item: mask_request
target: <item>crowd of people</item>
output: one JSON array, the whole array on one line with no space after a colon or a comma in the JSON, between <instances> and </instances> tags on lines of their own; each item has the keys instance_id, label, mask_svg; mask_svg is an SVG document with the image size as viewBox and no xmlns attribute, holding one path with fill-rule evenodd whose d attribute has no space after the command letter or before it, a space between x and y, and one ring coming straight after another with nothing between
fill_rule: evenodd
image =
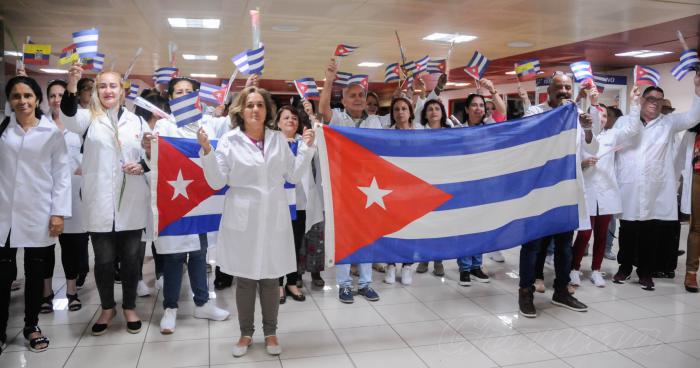
<instances>
[{"instance_id":1,"label":"crowd of people","mask_svg":"<svg viewBox=\"0 0 700 368\"><path fill-rule=\"evenodd\" d=\"M89 272L88 243L94 252L93 273L102 309L91 329L92 335L104 335L117 314L115 282L122 284L121 307L128 333L140 333L142 325L135 308L136 297L152 293L141 277L145 251L149 243L154 259L157 288L162 288L164 313L159 328L162 334L175 333L183 269L186 264L193 296L195 317L218 321L230 318L230 313L209 300L207 255L216 260L216 289L229 287L235 277L235 297L241 336L232 349L233 356L244 356L253 340L256 294L259 294L266 351L273 356L282 353L276 334L279 305L290 297L297 302L306 301L300 276L309 271L313 287L324 287L324 216L315 124L380 129L463 129L505 121L506 105L493 83L482 78L480 90L466 96L462 121L450 115L439 96L448 80L443 74L429 94L420 78L415 79L420 91L396 89L387 115L378 115L380 96L357 83L343 87L340 105L332 105L332 88L323 88L317 108L306 99L277 108L269 92L259 87L258 76L252 76L231 103L206 112L196 124L180 127L142 107L126 109L124 85L120 73L103 71L92 78L84 77L81 63L71 66L66 80L50 81L44 92L36 81L22 73L8 81L4 91L10 107L0 125L0 237L5 243L0 249L0 352L5 348L11 291L17 278L17 248L24 248L24 335L32 351L44 351L51 341L39 328L39 313L52 313L52 282L56 243L60 244L69 311L80 310L79 292ZM579 111L576 148L579 229L528 241L520 247L518 304L521 315L535 318L534 292L545 292L544 265L551 256L555 272L553 304L576 311L587 311L587 306L573 295L582 282L582 260L593 237L590 282L597 287L607 287L601 268L603 257L613 258L609 240L619 218L619 271L611 278L614 283L629 282L635 265L640 287L653 292L655 278L675 278L680 232L679 211L692 214L700 210L700 139L695 137L700 121L700 75L695 76L691 110L681 113L670 112L661 87L633 87L629 97L631 108L626 116L617 108L599 103L597 89L584 89L574 98L572 76L559 71L552 76L545 103L532 105L524 91L520 92L526 116L543 113L566 104L589 100L591 106ZM201 147L199 154L206 182L215 190L228 186L218 235L204 234L154 238L149 184L151 149L156 135L196 139ZM381 297L372 287L373 268L384 272L383 283L411 285L414 272L427 273L433 261L433 275L444 276L444 260L436 259L418 263L335 265L339 303L353 303L356 296L375 302ZM199 90L199 81L174 76L167 85L145 90L140 96L155 106L169 113L168 101ZM700 260L700 220L691 215L684 286L688 292L698 292L697 273ZM458 258L459 286L490 282L490 276L482 268L483 254ZM336 80L337 64L332 58L325 71L326 82ZM500 251L486 255L496 262L506 261ZM294 192L296 207L288 206L288 192ZM39 109L45 95L48 100L48 113ZM357 287L353 290L353 275L358 276Z\"/></svg>"}]
</instances>

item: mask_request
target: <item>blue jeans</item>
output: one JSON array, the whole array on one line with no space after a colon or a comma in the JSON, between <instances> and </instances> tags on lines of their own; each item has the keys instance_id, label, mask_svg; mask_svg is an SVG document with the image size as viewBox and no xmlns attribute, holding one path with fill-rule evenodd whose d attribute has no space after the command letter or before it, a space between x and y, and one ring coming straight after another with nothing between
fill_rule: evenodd
<instances>
[{"instance_id":1,"label":"blue jeans","mask_svg":"<svg viewBox=\"0 0 700 368\"><path fill-rule=\"evenodd\" d=\"M567 286L570 281L570 273L572 261L572 245L574 232L571 231L548 236L528 242L522 245L520 253L520 288L528 288L533 286L536 277L537 261L537 257L541 252L545 252L551 241L554 240L554 256L555 276L554 287L555 291L567 291Z\"/></svg>"},{"instance_id":2,"label":"blue jeans","mask_svg":"<svg viewBox=\"0 0 700 368\"><path fill-rule=\"evenodd\" d=\"M163 259L163 275L164 279L163 292L164 295L163 308L178 308L178 302L181 287L182 277L182 264L186 262L191 286L194 295L193 299L196 306L201 306L207 303L209 299L207 280L206 257L208 244L206 234L199 234L200 249L196 251L160 255Z\"/></svg>"},{"instance_id":3,"label":"blue jeans","mask_svg":"<svg viewBox=\"0 0 700 368\"><path fill-rule=\"evenodd\" d=\"M457 263L459 267L459 271L462 272L469 271L481 268L483 257L483 255L479 254L481 255L473 256L461 257L457 259Z\"/></svg>"},{"instance_id":4,"label":"blue jeans","mask_svg":"<svg viewBox=\"0 0 700 368\"><path fill-rule=\"evenodd\" d=\"M340 288L348 287L352 287L352 278L350 274L350 264L342 264L340 265L336 265L336 280ZM359 275L358 285L358 289L364 288L370 285L372 280L372 263L363 263L358 265Z\"/></svg>"}]
</instances>

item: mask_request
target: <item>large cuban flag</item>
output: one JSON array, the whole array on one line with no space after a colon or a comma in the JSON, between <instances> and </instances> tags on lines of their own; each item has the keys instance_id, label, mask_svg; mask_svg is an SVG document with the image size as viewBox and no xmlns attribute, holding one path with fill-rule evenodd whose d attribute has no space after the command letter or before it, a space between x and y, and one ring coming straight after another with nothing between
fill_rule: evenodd
<instances>
[{"instance_id":1,"label":"large cuban flag","mask_svg":"<svg viewBox=\"0 0 700 368\"><path fill-rule=\"evenodd\" d=\"M199 157L200 146L196 139L179 138L160 136L153 146L151 160L151 204L154 215L154 226L157 236L176 236L207 233L218 231L223 210L224 196L227 187L217 191L211 188L206 181ZM212 146L216 147L217 141L212 141Z\"/></svg>"},{"instance_id":2,"label":"large cuban flag","mask_svg":"<svg viewBox=\"0 0 700 368\"><path fill-rule=\"evenodd\" d=\"M324 126L319 140L326 218L326 256L328 265L373 262L410 262L449 259L509 248L546 235L575 230L578 226L576 168L577 110L573 104L539 115L499 124L465 128L408 131L365 129Z\"/></svg>"}]
</instances>

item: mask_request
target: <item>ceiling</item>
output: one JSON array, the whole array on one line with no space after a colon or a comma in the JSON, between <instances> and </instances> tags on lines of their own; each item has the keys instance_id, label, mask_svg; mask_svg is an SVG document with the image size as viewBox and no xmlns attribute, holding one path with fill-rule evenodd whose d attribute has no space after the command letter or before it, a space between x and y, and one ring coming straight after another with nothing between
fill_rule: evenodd
<instances>
[{"instance_id":1,"label":"ceiling","mask_svg":"<svg viewBox=\"0 0 700 368\"><path fill-rule=\"evenodd\" d=\"M0 12L18 44L29 34L36 43L50 43L56 53L71 42L71 32L95 26L100 29L99 50L107 55L105 65L115 62L115 70L125 70L136 49L143 46L144 52L136 64L133 74L150 75L155 68L167 64L167 42L174 41L179 47L177 63L181 76L193 73L211 73L226 79L233 70L230 57L252 46L249 11L259 6L262 20L262 39L266 48L264 78L286 80L307 76L322 79L325 66L336 45L342 43L360 46L355 53L343 59L340 70L370 75L370 81L383 81L383 68L361 68L356 65L363 61L375 61L387 64L400 61L394 30L398 30L408 59L416 59L428 54L437 57L446 55L449 46L421 40L432 32L467 34L477 36L477 40L456 45L449 63L451 69L466 64L474 51L478 50L494 61L489 72L495 74L524 54L545 55L541 50L554 50L566 46L565 56L611 56L607 45L594 41L613 34L619 35L615 42L675 48L673 33L655 29L655 25L690 17L688 33L697 41L700 0L586 0L347 0L339 1L317 0L272 1L198 0L16 0L0 2ZM217 30L199 29L171 29L167 17L206 18L221 18L221 28ZM181 53L218 55L219 61L186 61L181 58ZM634 39L624 38L627 31L645 28L649 31ZM515 40L531 43L530 47L514 48L507 45ZM581 53L581 46L597 46L596 53ZM5 34L5 48L12 49L12 40ZM278 30L290 27L299 29L291 33Z\"/></svg>"}]
</instances>

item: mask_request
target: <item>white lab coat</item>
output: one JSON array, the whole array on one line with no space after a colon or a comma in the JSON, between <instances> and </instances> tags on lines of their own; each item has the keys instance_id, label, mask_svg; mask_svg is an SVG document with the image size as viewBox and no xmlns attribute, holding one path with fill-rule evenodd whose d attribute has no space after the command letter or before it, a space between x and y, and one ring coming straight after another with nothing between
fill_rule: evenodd
<instances>
[{"instance_id":1,"label":"white lab coat","mask_svg":"<svg viewBox=\"0 0 700 368\"><path fill-rule=\"evenodd\" d=\"M599 131L600 123L599 116L593 118L593 136L590 143L586 143L585 138L585 132L577 121L576 164L576 172L579 222L578 230L586 230L591 229L590 218L588 212L584 190L585 186L584 179L581 167L582 155L585 151L590 154L595 154L599 148L599 144L596 138L596 132ZM524 116L529 116L553 110L547 102L541 104L532 106L525 112ZM583 112L579 108L579 113Z\"/></svg>"},{"instance_id":2,"label":"white lab coat","mask_svg":"<svg viewBox=\"0 0 700 368\"><path fill-rule=\"evenodd\" d=\"M139 117L125 109L117 122L117 126L121 148L121 155L116 142L115 131L107 115L98 116L95 120L91 120L90 111L86 109L78 109L74 116L68 117L61 112L61 120L69 130L82 136L87 131L84 146L82 173L82 202L87 232L108 232L145 229L148 210L148 187L144 175L125 175L122 169L123 163L138 162L141 158L141 140L143 132L149 128ZM119 200L124 178L126 180L120 206Z\"/></svg>"},{"instance_id":3,"label":"white lab coat","mask_svg":"<svg viewBox=\"0 0 700 368\"><path fill-rule=\"evenodd\" d=\"M673 143L674 135L678 132L692 128L700 119L700 97L694 95L690 110L685 113L675 113L663 115L647 123L640 134L630 139L630 144L623 150L618 153L616 163L618 167L617 173L622 197L622 212L621 219L629 221L641 221L654 219L663 220L677 220L677 202L676 197L678 175L674 164ZM621 124L618 120L616 127Z\"/></svg>"},{"instance_id":4,"label":"white lab coat","mask_svg":"<svg viewBox=\"0 0 700 368\"><path fill-rule=\"evenodd\" d=\"M71 183L69 157L63 136L59 129L43 115L37 126L25 132L17 122L15 114L11 112L9 124L0 138L0 242L4 245L10 233L10 247L17 248L45 247L56 243L56 238L49 235L49 216L71 217Z\"/></svg>"},{"instance_id":5,"label":"white lab coat","mask_svg":"<svg viewBox=\"0 0 700 368\"><path fill-rule=\"evenodd\" d=\"M334 125L352 127L382 129L382 123L377 115L365 115L362 120L356 123L344 110L335 108L337 109L332 109L332 118L328 125Z\"/></svg>"},{"instance_id":6,"label":"white lab coat","mask_svg":"<svg viewBox=\"0 0 700 368\"><path fill-rule=\"evenodd\" d=\"M696 136L696 132L685 131L683 135L678 147L678 151L676 157L676 169L678 173L680 173L682 184L680 207L680 211L685 214L691 214L691 203L692 183L694 171L693 165L694 147Z\"/></svg>"},{"instance_id":7,"label":"white lab coat","mask_svg":"<svg viewBox=\"0 0 700 368\"><path fill-rule=\"evenodd\" d=\"M256 280L277 278L297 269L290 213L284 188L284 181L297 184L306 169L308 170L316 148L300 144L296 159L290 150L286 139L281 132L265 129L264 155L257 147L240 129L236 128L223 136L218 143L216 151L201 156L205 176L210 186L216 189L228 185L217 245L217 260L223 272L236 276Z\"/></svg>"},{"instance_id":8,"label":"white lab coat","mask_svg":"<svg viewBox=\"0 0 700 368\"><path fill-rule=\"evenodd\" d=\"M305 211L306 215L305 222L305 233L309 231L314 224L321 222L324 218L323 202L321 180L320 168L316 168L315 173L317 177L314 177L314 169L305 170L300 179L299 183L295 185L296 199L296 209ZM317 150L314 155L315 161L312 161L312 165L318 165L320 159ZM296 139L300 142L301 136L297 134Z\"/></svg>"},{"instance_id":9,"label":"white lab coat","mask_svg":"<svg viewBox=\"0 0 700 368\"><path fill-rule=\"evenodd\" d=\"M582 158L599 157L595 165L583 170L586 204L589 216L617 214L622 212L622 205L619 187L617 181L615 167L615 153L610 151L619 145L623 145L632 137L636 135L641 131L642 125L639 118L639 106L634 106L628 116L620 118L618 123L622 122L620 129L610 129L601 131L596 138L599 143L599 148L595 155L585 152ZM629 120L630 124L624 123Z\"/></svg>"},{"instance_id":10,"label":"white lab coat","mask_svg":"<svg viewBox=\"0 0 700 368\"><path fill-rule=\"evenodd\" d=\"M199 234L192 234L190 235L166 236L160 236L155 239L155 247L158 254L172 254L196 251L201 249ZM178 128L176 124L169 120L161 119L156 122L152 133L162 136L181 138L197 139L197 128L184 127ZM204 115L202 122L202 127L210 138L220 139L219 132L223 132L226 130L220 126L222 122L226 123L227 118L214 118L208 115ZM149 206L151 228L153 225L153 219L152 215L156 209L154 206ZM212 243L207 245L211 247Z\"/></svg>"},{"instance_id":11,"label":"white lab coat","mask_svg":"<svg viewBox=\"0 0 700 368\"><path fill-rule=\"evenodd\" d=\"M71 177L71 209L72 213L71 217L64 220L64 229L63 233L70 234L76 234L85 233L84 217L82 213L80 191L82 176L74 173L81 167L82 159L82 153L80 152L82 141L81 136L66 129L62 132L66 145L69 158L69 162ZM46 115L47 119L53 124L55 123L50 115Z\"/></svg>"}]
</instances>

